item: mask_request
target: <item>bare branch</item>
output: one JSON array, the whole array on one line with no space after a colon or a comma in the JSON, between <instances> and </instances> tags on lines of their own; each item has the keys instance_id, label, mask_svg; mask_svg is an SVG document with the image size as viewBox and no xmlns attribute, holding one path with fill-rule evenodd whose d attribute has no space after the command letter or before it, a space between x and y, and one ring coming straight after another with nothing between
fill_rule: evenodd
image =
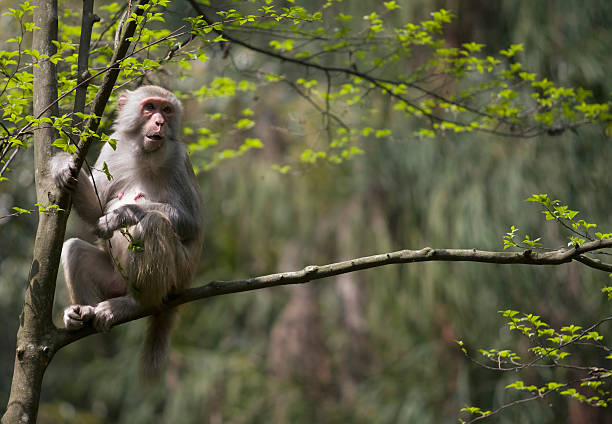
<instances>
[{"instance_id":1,"label":"bare branch","mask_svg":"<svg viewBox=\"0 0 612 424\"><path fill-rule=\"evenodd\" d=\"M341 126L347 130L349 130L348 125L340 118L336 114L332 113L329 109L325 110L320 107L309 95L301 90L298 85L289 80L283 79L282 81L288 85L300 96L304 99L310 104L320 113L327 116L329 122L329 118L332 118L337 124Z\"/></svg>"},{"instance_id":2,"label":"bare branch","mask_svg":"<svg viewBox=\"0 0 612 424\"><path fill-rule=\"evenodd\" d=\"M77 74L77 84L73 112L76 113L78 112L83 113L85 108L87 88L88 84L87 79L89 75L89 65L88 67L92 29L93 25L97 18L93 11L93 0L84 0L83 3L81 30L78 55ZM80 122L77 127L82 129L82 122Z\"/></svg>"},{"instance_id":3,"label":"bare branch","mask_svg":"<svg viewBox=\"0 0 612 424\"><path fill-rule=\"evenodd\" d=\"M0 176L4 175L5 171L9 168L10 164L13 160L17 154L19 152L20 148L18 145L14 150L10 157L5 161L4 165L0 171Z\"/></svg>"},{"instance_id":4,"label":"bare branch","mask_svg":"<svg viewBox=\"0 0 612 424\"><path fill-rule=\"evenodd\" d=\"M583 255L577 256L575 260L580 262L589 267L608 272L612 272L612 265L605 263L598 259L591 258Z\"/></svg>"}]
</instances>

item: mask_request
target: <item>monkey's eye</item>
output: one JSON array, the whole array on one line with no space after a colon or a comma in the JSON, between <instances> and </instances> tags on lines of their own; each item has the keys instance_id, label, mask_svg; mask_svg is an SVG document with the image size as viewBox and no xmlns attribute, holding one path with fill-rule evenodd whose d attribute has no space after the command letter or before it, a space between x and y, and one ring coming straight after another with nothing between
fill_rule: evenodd
<instances>
[{"instance_id":1,"label":"monkey's eye","mask_svg":"<svg viewBox=\"0 0 612 424\"><path fill-rule=\"evenodd\" d=\"M171 114L172 112L172 108L169 106L165 106L162 110L163 112L167 114Z\"/></svg>"},{"instance_id":2,"label":"monkey's eye","mask_svg":"<svg viewBox=\"0 0 612 424\"><path fill-rule=\"evenodd\" d=\"M151 111L155 109L155 106L152 104L154 103L146 102L143 108L148 111Z\"/></svg>"}]
</instances>

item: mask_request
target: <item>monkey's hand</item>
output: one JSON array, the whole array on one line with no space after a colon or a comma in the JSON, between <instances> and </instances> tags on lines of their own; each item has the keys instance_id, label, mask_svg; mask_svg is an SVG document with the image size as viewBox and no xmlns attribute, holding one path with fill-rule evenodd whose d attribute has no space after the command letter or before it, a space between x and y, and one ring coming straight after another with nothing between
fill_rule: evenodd
<instances>
[{"instance_id":1,"label":"monkey's hand","mask_svg":"<svg viewBox=\"0 0 612 424\"><path fill-rule=\"evenodd\" d=\"M97 223L95 232L98 237L105 239L110 239L113 233L116 229L120 228L117 217L113 212L106 214L99 218Z\"/></svg>"},{"instance_id":2,"label":"monkey's hand","mask_svg":"<svg viewBox=\"0 0 612 424\"><path fill-rule=\"evenodd\" d=\"M77 171L76 166L72 157L66 153L59 153L52 158L51 165L51 173L56 185L61 188L66 188L71 191L75 191L78 181L76 177Z\"/></svg>"},{"instance_id":3,"label":"monkey's hand","mask_svg":"<svg viewBox=\"0 0 612 424\"><path fill-rule=\"evenodd\" d=\"M142 215L142 211L135 205L125 205L113 210L99 218L96 227L96 235L103 239L107 239L111 238L114 231L121 228L131 226L137 224L140 220L140 216Z\"/></svg>"},{"instance_id":4,"label":"monkey's hand","mask_svg":"<svg viewBox=\"0 0 612 424\"><path fill-rule=\"evenodd\" d=\"M99 332L109 332L114 322L115 317L111 303L108 301L104 301L97 304L94 311L93 324L94 328Z\"/></svg>"},{"instance_id":5,"label":"monkey's hand","mask_svg":"<svg viewBox=\"0 0 612 424\"><path fill-rule=\"evenodd\" d=\"M89 321L94 318L95 313L94 311L94 307L87 305L71 305L64 310L63 320L66 328L70 330L71 329L77 329L81 328Z\"/></svg>"}]
</instances>

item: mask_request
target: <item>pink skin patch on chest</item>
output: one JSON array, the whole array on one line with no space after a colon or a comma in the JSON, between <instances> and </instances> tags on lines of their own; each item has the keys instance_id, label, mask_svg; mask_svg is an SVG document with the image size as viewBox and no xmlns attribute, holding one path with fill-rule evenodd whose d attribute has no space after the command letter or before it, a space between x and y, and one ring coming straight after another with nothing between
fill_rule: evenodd
<instances>
[{"instance_id":1,"label":"pink skin patch on chest","mask_svg":"<svg viewBox=\"0 0 612 424\"><path fill-rule=\"evenodd\" d=\"M140 192L136 194L134 198L134 201L138 200L139 198L143 198L145 197L144 193ZM121 191L117 196L117 197L121 201L124 196L125 192Z\"/></svg>"}]
</instances>

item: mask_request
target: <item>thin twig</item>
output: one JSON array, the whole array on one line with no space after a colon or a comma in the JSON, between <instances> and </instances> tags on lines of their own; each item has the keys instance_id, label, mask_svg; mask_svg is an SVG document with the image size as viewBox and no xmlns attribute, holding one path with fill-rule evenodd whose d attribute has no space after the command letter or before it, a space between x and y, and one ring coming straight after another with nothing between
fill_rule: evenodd
<instances>
[{"instance_id":1,"label":"thin twig","mask_svg":"<svg viewBox=\"0 0 612 424\"><path fill-rule=\"evenodd\" d=\"M4 165L0 171L0 176L4 175L4 173L8 168L10 164L16 156L19 151L20 147L21 146L17 146L9 158L5 161Z\"/></svg>"},{"instance_id":2,"label":"thin twig","mask_svg":"<svg viewBox=\"0 0 612 424\"><path fill-rule=\"evenodd\" d=\"M289 80L283 79L283 82L290 86L295 92L303 98L315 108L318 112L322 114L327 115L333 119L334 121L347 130L349 130L349 126L336 115L330 111L326 111L319 106L310 96L302 91L296 84Z\"/></svg>"}]
</instances>

